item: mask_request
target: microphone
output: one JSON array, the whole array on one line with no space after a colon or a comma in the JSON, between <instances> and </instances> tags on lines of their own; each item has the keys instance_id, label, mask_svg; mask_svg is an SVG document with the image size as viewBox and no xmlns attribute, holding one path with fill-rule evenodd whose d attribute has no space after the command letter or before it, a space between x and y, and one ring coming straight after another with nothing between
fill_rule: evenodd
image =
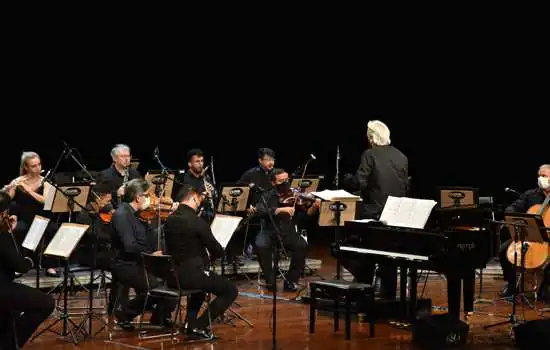
<instances>
[{"instance_id":1,"label":"microphone","mask_svg":"<svg viewBox=\"0 0 550 350\"><path fill-rule=\"evenodd\" d=\"M511 188L507 187L505 188L505 192L517 194L515 195L522 195L519 192Z\"/></svg>"},{"instance_id":2,"label":"microphone","mask_svg":"<svg viewBox=\"0 0 550 350\"><path fill-rule=\"evenodd\" d=\"M263 191L261 192L266 191L260 186L256 185L256 184L251 182L251 183L248 184L248 187L252 190Z\"/></svg>"},{"instance_id":3,"label":"microphone","mask_svg":"<svg viewBox=\"0 0 550 350\"><path fill-rule=\"evenodd\" d=\"M159 153L159 149L158 145L157 145L154 150L153 156L154 158L158 158Z\"/></svg>"},{"instance_id":4,"label":"microphone","mask_svg":"<svg viewBox=\"0 0 550 350\"><path fill-rule=\"evenodd\" d=\"M310 158L313 160L316 160L316 156L314 154L310 154Z\"/></svg>"}]
</instances>

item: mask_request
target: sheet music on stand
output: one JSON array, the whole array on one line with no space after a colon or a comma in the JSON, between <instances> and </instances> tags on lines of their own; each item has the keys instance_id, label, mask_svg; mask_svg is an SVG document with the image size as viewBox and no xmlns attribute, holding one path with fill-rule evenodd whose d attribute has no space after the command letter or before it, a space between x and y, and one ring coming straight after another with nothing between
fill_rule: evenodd
<instances>
[{"instance_id":1,"label":"sheet music on stand","mask_svg":"<svg viewBox=\"0 0 550 350\"><path fill-rule=\"evenodd\" d=\"M397 197L389 196L387 200L379 220L387 225L401 227L419 229L424 229L430 215L437 202L433 200L419 199L404 197Z\"/></svg>"},{"instance_id":2,"label":"sheet music on stand","mask_svg":"<svg viewBox=\"0 0 550 350\"><path fill-rule=\"evenodd\" d=\"M73 223L62 223L55 235L44 252L44 255L48 255L52 256L61 257L65 259L68 259L86 231L90 227L88 225Z\"/></svg>"},{"instance_id":3,"label":"sheet music on stand","mask_svg":"<svg viewBox=\"0 0 550 350\"><path fill-rule=\"evenodd\" d=\"M214 236L224 249L226 248L231 238L238 227L240 223L243 218L239 216L217 214L214 219L211 225L211 230Z\"/></svg>"},{"instance_id":4,"label":"sheet music on stand","mask_svg":"<svg viewBox=\"0 0 550 350\"><path fill-rule=\"evenodd\" d=\"M62 191L76 191L79 193L74 197L74 201L80 205L74 205L72 209L73 212L78 212L82 210L82 207L85 207L90 191L90 185L79 183L63 184L57 185L58 189L46 181L44 184L44 205L43 209L55 213L62 213L66 212L69 204L69 199Z\"/></svg>"},{"instance_id":5,"label":"sheet music on stand","mask_svg":"<svg viewBox=\"0 0 550 350\"><path fill-rule=\"evenodd\" d=\"M23 247L29 250L35 252L36 248L41 240L44 233L50 221L50 219L39 215L35 215L32 223L22 244Z\"/></svg>"}]
</instances>

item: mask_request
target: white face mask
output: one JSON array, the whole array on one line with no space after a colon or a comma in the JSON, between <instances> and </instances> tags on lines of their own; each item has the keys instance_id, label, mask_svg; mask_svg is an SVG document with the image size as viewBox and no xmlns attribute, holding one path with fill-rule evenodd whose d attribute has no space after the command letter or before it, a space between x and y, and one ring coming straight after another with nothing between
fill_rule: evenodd
<instances>
[{"instance_id":1,"label":"white face mask","mask_svg":"<svg viewBox=\"0 0 550 350\"><path fill-rule=\"evenodd\" d=\"M150 197L146 197L145 196L144 201L141 205L141 208L139 209L143 210L147 209L150 205L151 201L151 198Z\"/></svg>"},{"instance_id":2,"label":"white face mask","mask_svg":"<svg viewBox=\"0 0 550 350\"><path fill-rule=\"evenodd\" d=\"M545 189L545 190L550 188L550 178L546 177L544 177L540 176L539 178L538 176L538 186L539 184L540 188Z\"/></svg>"}]
</instances>

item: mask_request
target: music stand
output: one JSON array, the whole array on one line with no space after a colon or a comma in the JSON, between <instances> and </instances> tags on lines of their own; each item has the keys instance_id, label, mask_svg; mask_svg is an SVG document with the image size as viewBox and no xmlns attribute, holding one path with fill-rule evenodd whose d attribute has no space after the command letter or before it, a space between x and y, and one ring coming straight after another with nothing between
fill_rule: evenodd
<instances>
[{"instance_id":1,"label":"music stand","mask_svg":"<svg viewBox=\"0 0 550 350\"><path fill-rule=\"evenodd\" d=\"M154 188L158 185L164 185L163 197L172 197L172 193L174 182L175 174L173 171L153 170L149 170L145 176L145 180L149 183L150 186Z\"/></svg>"},{"instance_id":2,"label":"music stand","mask_svg":"<svg viewBox=\"0 0 550 350\"><path fill-rule=\"evenodd\" d=\"M90 185L74 184L55 185L45 181L44 186L44 210L49 210L53 212L60 213L64 212L68 213L68 223L62 224L44 252L44 255L54 256L63 259L64 265L64 276L61 285L63 289L63 308L57 307L60 312L59 318L53 323L36 335L33 339L48 330L64 337L68 336L67 323L70 322L75 328L79 327L69 318L68 311L68 292L69 258L85 232L89 227L89 225L75 224L71 223L73 212L84 210L90 189ZM54 332L50 329L60 321L63 321L63 329L61 333ZM78 342L72 329L70 333L73 339L75 346Z\"/></svg>"},{"instance_id":3,"label":"music stand","mask_svg":"<svg viewBox=\"0 0 550 350\"><path fill-rule=\"evenodd\" d=\"M232 213L235 215L246 211L248 207L250 197L250 187L233 184L226 184L222 185L221 184L220 199L218 204L217 213L227 214Z\"/></svg>"},{"instance_id":4,"label":"music stand","mask_svg":"<svg viewBox=\"0 0 550 350\"><path fill-rule=\"evenodd\" d=\"M230 240L242 221L242 217L230 215L216 214L210 226L213 235L223 248L224 250L224 256L221 257L221 276L225 278L225 250ZM236 317L240 319L250 327L254 327L252 323L243 316L229 307L228 310ZM225 318L225 312L221 316L222 322ZM236 325L230 323L234 326Z\"/></svg>"},{"instance_id":5,"label":"music stand","mask_svg":"<svg viewBox=\"0 0 550 350\"><path fill-rule=\"evenodd\" d=\"M324 175L319 175L315 176L311 175L301 178L293 178L290 187L299 189L306 193L315 192L319 190L320 186L320 182L324 179Z\"/></svg>"},{"instance_id":6,"label":"music stand","mask_svg":"<svg viewBox=\"0 0 550 350\"><path fill-rule=\"evenodd\" d=\"M35 253L37 247L42 241L43 235L49 224L50 219L36 214L31 225L22 244L23 247ZM40 289L40 262L36 268L36 289ZM37 260L40 261L40 259Z\"/></svg>"},{"instance_id":7,"label":"music stand","mask_svg":"<svg viewBox=\"0 0 550 350\"><path fill-rule=\"evenodd\" d=\"M504 221L496 221L494 222L511 227L509 230L512 237L512 243L514 246L514 259L513 264L515 269L519 260L520 268L521 293L518 295L523 295L524 276L525 272L525 257L529 246L529 242L536 243L546 243L550 242L549 238L545 233L543 236L541 229L546 230L544 223L540 215L536 215L524 213L504 213ZM506 324L511 323L512 327L518 324L516 313L516 308L518 293L519 282L515 279L512 306L512 312L509 316L508 320L485 326L484 329ZM521 249L521 257L518 256L518 244Z\"/></svg>"},{"instance_id":8,"label":"music stand","mask_svg":"<svg viewBox=\"0 0 550 350\"><path fill-rule=\"evenodd\" d=\"M479 189L472 187L438 187L439 197L439 204L441 209L456 209L477 208L479 205Z\"/></svg>"},{"instance_id":9,"label":"music stand","mask_svg":"<svg viewBox=\"0 0 550 350\"><path fill-rule=\"evenodd\" d=\"M344 226L345 221L348 221L356 219L356 212L357 202L362 200L360 197L351 194L343 190L330 191L329 189L321 192L312 192L311 194L321 199L322 201L319 210L319 226L330 227L334 227L335 244L338 245L341 243L342 239L340 231L340 227ZM339 259L337 259L337 266L336 279L340 279L341 275L341 267Z\"/></svg>"}]
</instances>

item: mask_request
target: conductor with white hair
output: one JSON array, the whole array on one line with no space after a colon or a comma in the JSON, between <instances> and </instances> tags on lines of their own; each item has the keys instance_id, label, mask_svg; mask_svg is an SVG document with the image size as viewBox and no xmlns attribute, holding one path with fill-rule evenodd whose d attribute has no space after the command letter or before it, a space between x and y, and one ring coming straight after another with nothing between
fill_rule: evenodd
<instances>
[{"instance_id":1,"label":"conductor with white hair","mask_svg":"<svg viewBox=\"0 0 550 350\"><path fill-rule=\"evenodd\" d=\"M354 175L346 174L344 182L347 188L352 191L359 191L362 199L362 205L359 216L364 219L379 219L386 202L389 196L402 197L407 195L409 186L408 171L408 158L399 150L391 144L390 131L386 124L378 120L368 121L366 134L370 147L361 154L360 163ZM344 257L341 261L345 268L351 272L358 282L372 283L374 272L374 261L370 261L367 257L363 259L348 259ZM380 264L378 275L381 281L379 296L394 300L396 294L397 269L395 265Z\"/></svg>"}]
</instances>

